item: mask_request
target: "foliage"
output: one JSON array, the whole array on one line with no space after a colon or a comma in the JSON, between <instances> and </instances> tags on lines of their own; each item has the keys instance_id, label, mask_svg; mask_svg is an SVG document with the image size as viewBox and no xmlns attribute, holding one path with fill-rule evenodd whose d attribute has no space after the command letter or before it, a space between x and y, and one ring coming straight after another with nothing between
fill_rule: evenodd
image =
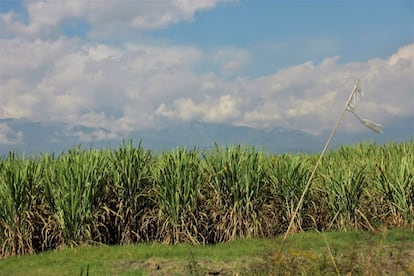
<instances>
[{"instance_id":1,"label":"foliage","mask_svg":"<svg viewBox=\"0 0 414 276\"><path fill-rule=\"evenodd\" d=\"M155 154L129 141L114 150L102 150L74 148L57 156L46 154L29 158L12 153L0 159L0 256L22 255L87 243L122 244L157 241L174 244L184 242L208 244L228 241L243 237L272 237L284 231L316 159L316 155L269 154L250 146L215 147L205 151L181 149ZM414 227L414 141L381 145L363 143L352 146L343 146L331 151L325 156L294 225L297 231L307 230L339 229L344 230L365 229L374 230L384 226L403 226Z\"/></svg>"}]
</instances>

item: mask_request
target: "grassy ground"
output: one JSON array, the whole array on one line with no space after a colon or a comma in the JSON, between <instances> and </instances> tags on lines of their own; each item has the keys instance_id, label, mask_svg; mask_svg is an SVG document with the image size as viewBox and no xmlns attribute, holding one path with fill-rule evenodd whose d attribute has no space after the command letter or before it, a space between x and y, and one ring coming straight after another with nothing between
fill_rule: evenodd
<instances>
[{"instance_id":1,"label":"grassy ground","mask_svg":"<svg viewBox=\"0 0 414 276\"><path fill-rule=\"evenodd\" d=\"M381 275L385 274L398 275L414 275L414 234L412 230L400 228L391 230L383 230L375 233L367 232L352 232L306 233L296 234L289 237L283 249L279 251L281 238L271 239L246 239L220 244L208 246L195 246L184 244L173 246L157 244L144 244L125 246L86 246L75 248L69 248L30 256L12 257L0 260L0 275L106 275L110 274L131 275L250 275L296 275L300 274L311 275L317 274L330 275Z\"/></svg>"}]
</instances>

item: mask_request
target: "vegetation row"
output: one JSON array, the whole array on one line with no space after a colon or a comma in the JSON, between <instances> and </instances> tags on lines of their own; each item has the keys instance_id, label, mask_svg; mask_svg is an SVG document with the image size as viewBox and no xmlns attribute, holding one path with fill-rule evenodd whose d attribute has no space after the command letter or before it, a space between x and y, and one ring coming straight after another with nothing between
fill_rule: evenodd
<instances>
[{"instance_id":1,"label":"vegetation row","mask_svg":"<svg viewBox=\"0 0 414 276\"><path fill-rule=\"evenodd\" d=\"M59 155L47 154L29 158L12 152L0 159L0 256L22 255L86 243L125 244L154 241L172 244L183 242L208 244L222 242L244 237L272 237L286 231L290 220L318 156L313 154L269 154L250 146L217 147L207 150L178 148L170 151L157 154L144 149L141 145L134 146L130 140L117 149L105 150L75 148ZM352 146L343 146L325 155L302 207L294 222L294 231L373 229L385 226L403 226L414 227L414 140L408 142L379 145L364 143Z\"/></svg>"}]
</instances>

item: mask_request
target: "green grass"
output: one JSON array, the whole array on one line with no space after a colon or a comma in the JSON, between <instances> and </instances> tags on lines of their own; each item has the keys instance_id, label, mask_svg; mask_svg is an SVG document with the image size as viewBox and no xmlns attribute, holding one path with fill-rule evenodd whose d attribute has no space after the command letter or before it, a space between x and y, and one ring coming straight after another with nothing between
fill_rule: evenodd
<instances>
[{"instance_id":1,"label":"green grass","mask_svg":"<svg viewBox=\"0 0 414 276\"><path fill-rule=\"evenodd\" d=\"M288 238L283 250L279 253L281 238L265 239L240 239L229 242L212 245L192 245L188 244L168 245L153 243L119 246L85 246L46 252L36 255L13 257L9 257L0 261L0 275L78 275L82 274L99 275L117 274L124 275L135 275L156 273L160 275L179 275L217 273L233 275L237 273L244 274L267 274L271 273L276 275L317 274L335 275L337 270L342 274L363 275L370 272L375 274L385 272L400 275L409 275L414 272L414 234L409 228L399 228L395 229L379 231L375 233L358 231L321 233L309 232L292 235ZM333 259L330 256L327 245L329 245Z\"/></svg>"}]
</instances>

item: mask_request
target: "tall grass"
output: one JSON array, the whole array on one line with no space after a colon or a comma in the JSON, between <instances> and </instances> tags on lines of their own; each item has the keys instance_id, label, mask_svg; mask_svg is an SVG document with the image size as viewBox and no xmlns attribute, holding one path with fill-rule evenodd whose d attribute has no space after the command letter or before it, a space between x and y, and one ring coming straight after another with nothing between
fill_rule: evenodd
<instances>
[{"instance_id":1,"label":"tall grass","mask_svg":"<svg viewBox=\"0 0 414 276\"><path fill-rule=\"evenodd\" d=\"M148 239L151 229L145 229L143 222L143 217L151 208L151 202L147 194L152 186L152 174L151 170L155 164L151 153L142 148L141 144L134 148L131 140L128 143L124 142L120 148L112 152L108 156L108 174L106 180L106 189L107 195L104 202L106 217L110 238L109 242L117 244L127 244L137 242Z\"/></svg>"},{"instance_id":2,"label":"tall grass","mask_svg":"<svg viewBox=\"0 0 414 276\"><path fill-rule=\"evenodd\" d=\"M389 220L393 220L393 224L405 224L403 223L413 224L414 212L414 151L412 147L408 147L404 145L400 145L394 149L386 148L384 149L385 153L384 155L377 164L378 176L375 180L376 187L379 193L388 204ZM393 154L397 150L400 154Z\"/></svg>"},{"instance_id":3,"label":"tall grass","mask_svg":"<svg viewBox=\"0 0 414 276\"><path fill-rule=\"evenodd\" d=\"M265 162L263 153L254 148L237 146L221 149L216 145L214 150L206 153L205 158L205 169L208 179L209 189L208 194L210 205L209 209L211 220L213 237L212 240L216 242L230 240L240 237L258 236L263 234L260 213L263 209L263 203L262 194L265 188Z\"/></svg>"},{"instance_id":4,"label":"tall grass","mask_svg":"<svg viewBox=\"0 0 414 276\"><path fill-rule=\"evenodd\" d=\"M162 154L154 171L155 180L154 184L156 208L155 218L158 223L158 227L157 239L167 243L176 243L186 241L195 243L198 242L200 236L197 228L197 213L196 213L199 191L201 183L200 156L195 150L179 149Z\"/></svg>"},{"instance_id":5,"label":"tall grass","mask_svg":"<svg viewBox=\"0 0 414 276\"><path fill-rule=\"evenodd\" d=\"M307 160L303 157L284 154L284 155L274 157L269 160L267 169L268 175L267 179L270 186L272 198L275 200L276 207L280 210L282 210L281 217L282 221L281 224L286 226L286 229L291 220L303 190L310 175L310 168L308 168ZM292 231L297 231L302 230L303 220L305 216L304 214L311 204L311 195L306 193L302 209L296 216Z\"/></svg>"},{"instance_id":6,"label":"tall grass","mask_svg":"<svg viewBox=\"0 0 414 276\"><path fill-rule=\"evenodd\" d=\"M53 215L59 230L57 234L62 243L66 245L76 245L88 241L95 240L101 238L97 235L97 224L98 220L95 216L99 208L96 204L101 196L103 181L104 171L106 167L105 155L98 151L91 150L85 151L78 148L69 151L61 156L47 169L45 185L46 191L46 198L53 211Z\"/></svg>"},{"instance_id":7,"label":"tall grass","mask_svg":"<svg viewBox=\"0 0 414 276\"><path fill-rule=\"evenodd\" d=\"M1 251L2 255L17 255L34 252L32 244L33 239L32 232L32 212L33 191L40 177L40 166L34 161L23 157L19 159L15 152L11 152L7 158L0 163L0 204L1 208L0 219L0 227Z\"/></svg>"},{"instance_id":8,"label":"tall grass","mask_svg":"<svg viewBox=\"0 0 414 276\"><path fill-rule=\"evenodd\" d=\"M334 168L329 168L330 174L325 176L325 191L329 208L333 216L330 225L334 225L341 230L349 230L359 228L360 224L365 221L360 216L364 216L360 209L361 207L361 200L366 184L364 173L365 167L360 167L350 166L349 168L345 168L342 170L338 170Z\"/></svg>"},{"instance_id":9,"label":"tall grass","mask_svg":"<svg viewBox=\"0 0 414 276\"><path fill-rule=\"evenodd\" d=\"M218 243L242 237L270 237L285 232L308 178L317 155L268 154L253 147L243 146L218 147L204 151L180 149L155 154L128 141L115 150L101 150L74 148L57 156L50 155L28 158L13 152L0 159L0 256L27 254L85 243L123 244L153 241L169 243ZM358 229L372 229L384 226L408 226L414 229L414 140L405 143L380 145L364 143L353 146L343 146L328 153L322 162L313 184L304 198L303 207L293 223L295 231L333 229L349 230Z\"/></svg>"}]
</instances>

